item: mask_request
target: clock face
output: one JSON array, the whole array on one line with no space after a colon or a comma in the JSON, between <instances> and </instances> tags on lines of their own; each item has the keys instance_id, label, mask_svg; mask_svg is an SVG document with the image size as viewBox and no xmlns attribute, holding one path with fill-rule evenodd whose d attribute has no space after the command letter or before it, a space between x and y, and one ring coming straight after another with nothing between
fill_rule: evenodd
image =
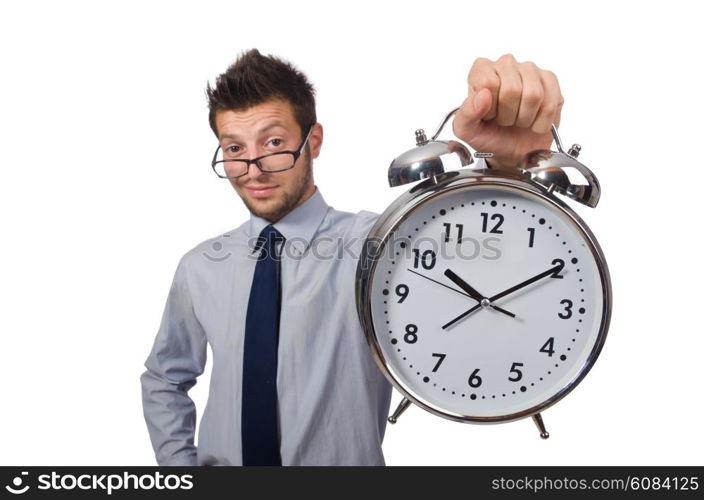
<instances>
[{"instance_id":1,"label":"clock face","mask_svg":"<svg viewBox=\"0 0 704 500\"><path fill-rule=\"evenodd\" d=\"M605 267L598 260L600 254L579 224L555 204L527 190L495 184L474 184L432 196L407 215L388 237L372 274L370 304L377 346L396 385L424 407L451 418L483 421L518 418L555 402L578 382L594 361L606 334L607 298Z\"/></svg>"}]
</instances>

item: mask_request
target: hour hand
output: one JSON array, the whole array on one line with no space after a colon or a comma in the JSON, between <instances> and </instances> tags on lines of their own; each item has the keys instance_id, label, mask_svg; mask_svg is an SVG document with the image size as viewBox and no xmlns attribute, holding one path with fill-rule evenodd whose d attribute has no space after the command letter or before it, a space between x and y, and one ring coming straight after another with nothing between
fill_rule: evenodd
<instances>
[{"instance_id":1,"label":"hour hand","mask_svg":"<svg viewBox=\"0 0 704 500\"><path fill-rule=\"evenodd\" d=\"M447 277L473 298L479 302L481 302L485 297L476 290L462 279L458 275L448 268L445 270L444 275Z\"/></svg>"},{"instance_id":2,"label":"hour hand","mask_svg":"<svg viewBox=\"0 0 704 500\"><path fill-rule=\"evenodd\" d=\"M447 277L473 298L479 302L481 306L490 307L499 312L515 318L516 315L502 308L492 304L490 300L485 297L455 273L449 268L445 270L444 275Z\"/></svg>"}]
</instances>

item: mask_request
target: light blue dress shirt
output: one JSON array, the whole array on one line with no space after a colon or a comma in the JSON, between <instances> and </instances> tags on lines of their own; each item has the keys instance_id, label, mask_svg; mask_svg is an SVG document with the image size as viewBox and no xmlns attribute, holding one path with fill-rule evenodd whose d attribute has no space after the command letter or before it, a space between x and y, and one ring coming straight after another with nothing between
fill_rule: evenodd
<instances>
[{"instance_id":1,"label":"light blue dress shirt","mask_svg":"<svg viewBox=\"0 0 704 500\"><path fill-rule=\"evenodd\" d=\"M356 214L338 211L327 205L317 187L314 195L273 225L286 237L282 258L282 304L279 335L277 384L282 465L384 465L382 445L392 388L375 364L357 317L354 293L356 268L363 241L378 215L363 210ZM257 255L252 253L258 235L269 222L252 214L251 219L232 231L200 243L181 258L172 283L158 333L141 378L144 414L158 465L241 465L241 384L246 312ZM204 370L208 342L213 352L209 397L199 426L198 443L195 447L196 407L187 393Z\"/></svg>"}]
</instances>

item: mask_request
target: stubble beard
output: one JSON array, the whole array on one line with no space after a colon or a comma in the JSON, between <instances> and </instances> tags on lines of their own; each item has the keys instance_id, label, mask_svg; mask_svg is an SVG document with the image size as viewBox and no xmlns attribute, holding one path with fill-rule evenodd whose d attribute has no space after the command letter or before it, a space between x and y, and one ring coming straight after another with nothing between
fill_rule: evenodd
<instances>
[{"instance_id":1,"label":"stubble beard","mask_svg":"<svg viewBox=\"0 0 704 500\"><path fill-rule=\"evenodd\" d=\"M250 212L256 216L263 218L274 223L286 215L296 207L307 190L312 179L312 162L309 148L307 144L301 159L302 164L293 168L304 168L305 172L300 181L295 186L291 193L286 192L282 193L280 197L272 207L264 209L261 209L253 205L247 197L240 194L241 199Z\"/></svg>"}]
</instances>

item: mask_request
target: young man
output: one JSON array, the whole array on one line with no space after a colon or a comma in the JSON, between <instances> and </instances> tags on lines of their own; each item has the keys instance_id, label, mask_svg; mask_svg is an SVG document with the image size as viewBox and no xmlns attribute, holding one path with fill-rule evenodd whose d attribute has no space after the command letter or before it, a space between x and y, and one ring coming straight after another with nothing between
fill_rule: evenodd
<instances>
[{"instance_id":1,"label":"young man","mask_svg":"<svg viewBox=\"0 0 704 500\"><path fill-rule=\"evenodd\" d=\"M377 215L369 212L345 213L328 206L314 182L312 166L323 142L323 129L316 119L313 87L302 73L282 60L252 50L243 54L208 90L211 126L219 143L212 165L217 175L229 181L251 213L250 220L233 230L197 245L182 257L176 270L160 326L141 381L145 417L158 465L384 465L382 444L392 389L373 361L357 318L354 295L355 271L362 244ZM454 120L454 133L478 151L492 151L491 168L510 168L528 151L551 146L550 124L558 124L562 99L555 75L507 55L495 62L478 58L470 71L468 96ZM187 394L205 367L207 342L213 351L210 393L200 426L198 448L194 444L196 407Z\"/></svg>"}]
</instances>

